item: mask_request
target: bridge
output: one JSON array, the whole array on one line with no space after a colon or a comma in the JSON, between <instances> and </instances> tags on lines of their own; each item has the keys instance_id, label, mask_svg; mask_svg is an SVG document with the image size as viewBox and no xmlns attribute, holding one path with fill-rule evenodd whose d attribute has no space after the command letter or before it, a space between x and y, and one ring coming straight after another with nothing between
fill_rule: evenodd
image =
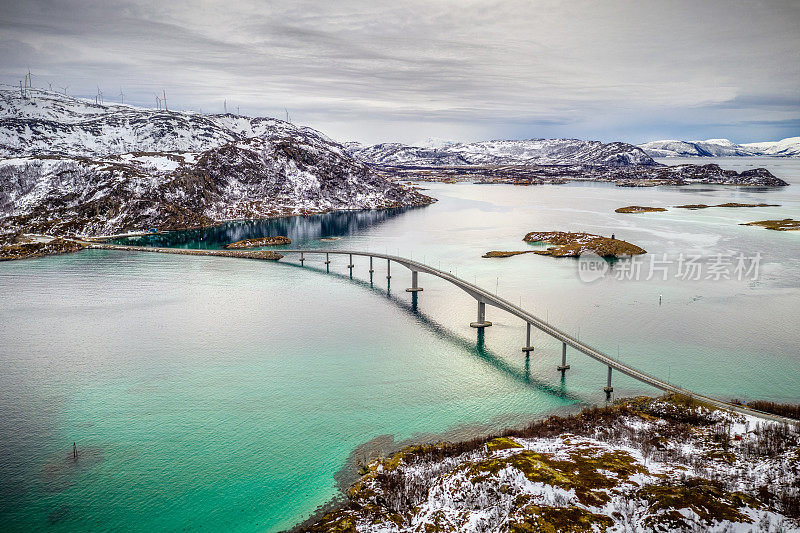
<instances>
[{"instance_id":1,"label":"bridge","mask_svg":"<svg viewBox=\"0 0 800 533\"><path fill-rule=\"evenodd\" d=\"M571 366L567 363L567 351L569 347L607 366L607 378L604 390L609 399L612 392L612 373L616 371L663 391L679 394L722 409L781 423L797 424L797 421L735 404L694 392L639 370L594 348L507 300L450 273L411 259L393 255L360 251L317 249L278 249L279 254L298 254L301 266L309 255L325 255L325 266L331 265L331 255L348 256L348 266L351 276L355 267L353 257L365 257L369 259L369 275L374 274L374 260L386 261L387 280L391 279L391 265L395 263L411 271L411 286L405 291L416 294L424 289L419 286L419 272L425 273L445 280L464 291L476 300L477 306L476 321L470 323L471 327L482 330L493 325L486 318L486 305L497 308L521 319L526 325L526 343L521 349L526 355L534 349L531 343L531 331L535 328L561 342L561 363L556 369L564 374ZM85 244L92 248L194 255L231 256L230 251L165 248L119 245L91 242ZM248 251L237 251L235 257L248 257ZM253 258L258 258L255 252L251 252Z\"/></svg>"}]
</instances>

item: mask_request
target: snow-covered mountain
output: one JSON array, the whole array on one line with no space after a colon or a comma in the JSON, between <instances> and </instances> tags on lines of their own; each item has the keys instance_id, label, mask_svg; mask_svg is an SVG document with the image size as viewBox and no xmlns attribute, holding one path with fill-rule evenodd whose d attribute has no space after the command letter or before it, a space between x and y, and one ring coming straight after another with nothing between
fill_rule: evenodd
<instances>
[{"instance_id":1,"label":"snow-covered mountain","mask_svg":"<svg viewBox=\"0 0 800 533\"><path fill-rule=\"evenodd\" d=\"M238 116L231 114L208 115L195 113L142 108L117 104L99 104L49 91L29 90L29 98L25 99L19 95L19 90L0 84L0 156L48 154L98 156L136 151L156 152L169 151L201 151L248 138L278 135L312 137L331 145L338 145L319 131L271 118Z\"/></svg>"},{"instance_id":2,"label":"snow-covered mountain","mask_svg":"<svg viewBox=\"0 0 800 533\"><path fill-rule=\"evenodd\" d=\"M638 165L651 166L658 165L646 153L636 146L620 142L606 143L573 139L530 139L526 140L501 140L466 143L448 143L438 147L411 146L395 143L388 143L366 146L356 143L347 143L345 147L359 159L371 164L401 166L463 166L476 165L485 166L508 165L572 165L631 166Z\"/></svg>"},{"instance_id":3,"label":"snow-covered mountain","mask_svg":"<svg viewBox=\"0 0 800 533\"><path fill-rule=\"evenodd\" d=\"M800 157L800 137L793 137L774 142L736 144L727 139L710 139L703 141L691 141L669 140L654 141L638 145L643 150L651 157L742 157L765 156Z\"/></svg>"},{"instance_id":4,"label":"snow-covered mountain","mask_svg":"<svg viewBox=\"0 0 800 533\"><path fill-rule=\"evenodd\" d=\"M789 157L800 157L800 137L793 137L780 140L781 141L768 142L746 143L741 146L759 153L759 155Z\"/></svg>"},{"instance_id":5,"label":"snow-covered mountain","mask_svg":"<svg viewBox=\"0 0 800 533\"><path fill-rule=\"evenodd\" d=\"M188 113L99 104L46 91L31 91L28 99L20 97L18 89L0 89L0 158L0 204L0 233L19 230L66 235L88 235L109 234L152 227L170 229L206 226L230 219L254 219L303 212L318 212L339 209L366 209L428 204L434 200L386 179L320 132L274 119Z\"/></svg>"}]
</instances>

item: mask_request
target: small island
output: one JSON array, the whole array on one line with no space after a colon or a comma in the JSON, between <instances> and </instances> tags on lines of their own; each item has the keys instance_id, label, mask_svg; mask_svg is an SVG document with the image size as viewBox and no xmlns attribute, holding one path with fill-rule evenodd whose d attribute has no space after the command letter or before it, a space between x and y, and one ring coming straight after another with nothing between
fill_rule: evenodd
<instances>
[{"instance_id":1,"label":"small island","mask_svg":"<svg viewBox=\"0 0 800 533\"><path fill-rule=\"evenodd\" d=\"M753 226L758 226L777 231L795 231L800 230L800 221L789 218L778 220L770 220L758 221L740 224L740 225Z\"/></svg>"},{"instance_id":2,"label":"small island","mask_svg":"<svg viewBox=\"0 0 800 533\"><path fill-rule=\"evenodd\" d=\"M260 247L286 245L291 244L292 240L285 236L276 236L274 237L268 237L248 239L238 241L229 244L224 247L227 249L242 249Z\"/></svg>"},{"instance_id":3,"label":"small island","mask_svg":"<svg viewBox=\"0 0 800 533\"><path fill-rule=\"evenodd\" d=\"M614 238L614 236L608 237L579 232L548 231L550 232L531 232L525 235L523 241L531 243L543 243L556 245L546 250L537 250L533 252L539 255L549 255L555 257L577 257L586 252L593 252L602 257L623 257L643 254L647 252L640 247L628 242Z\"/></svg>"},{"instance_id":4,"label":"small island","mask_svg":"<svg viewBox=\"0 0 800 533\"><path fill-rule=\"evenodd\" d=\"M63 239L58 237L40 236L33 237L20 235L6 240L0 239L0 261L26 259L58 254L77 252L85 248L85 244L69 239Z\"/></svg>"},{"instance_id":5,"label":"small island","mask_svg":"<svg viewBox=\"0 0 800 533\"><path fill-rule=\"evenodd\" d=\"M629 206L616 209L615 212L620 213L633 213L656 212L662 212L667 211L667 209L658 207L640 206Z\"/></svg>"},{"instance_id":6,"label":"small island","mask_svg":"<svg viewBox=\"0 0 800 533\"><path fill-rule=\"evenodd\" d=\"M525 254L534 252L532 249L527 251L490 251L485 253L482 257L485 258L502 258L511 257L517 255Z\"/></svg>"},{"instance_id":7,"label":"small island","mask_svg":"<svg viewBox=\"0 0 800 533\"><path fill-rule=\"evenodd\" d=\"M716 205L698 204L690 204L675 206L677 208L695 210L716 207L731 208L754 207L780 207L780 204L752 203L744 203L730 202Z\"/></svg>"}]
</instances>

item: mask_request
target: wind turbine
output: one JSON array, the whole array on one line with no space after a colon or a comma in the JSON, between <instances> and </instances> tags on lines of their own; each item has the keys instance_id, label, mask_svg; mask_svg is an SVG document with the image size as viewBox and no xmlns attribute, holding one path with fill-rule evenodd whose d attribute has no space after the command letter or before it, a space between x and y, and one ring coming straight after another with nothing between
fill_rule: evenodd
<instances>
[{"instance_id":1,"label":"wind turbine","mask_svg":"<svg viewBox=\"0 0 800 533\"><path fill-rule=\"evenodd\" d=\"M121 98L121 103L124 104L124 94L122 89L120 86L120 91L118 96Z\"/></svg>"},{"instance_id":2,"label":"wind turbine","mask_svg":"<svg viewBox=\"0 0 800 533\"><path fill-rule=\"evenodd\" d=\"M160 111L161 107L161 101L158 95L155 92L153 93L156 100L157 107Z\"/></svg>"},{"instance_id":3,"label":"wind turbine","mask_svg":"<svg viewBox=\"0 0 800 533\"><path fill-rule=\"evenodd\" d=\"M63 91L64 96L65 95L67 95L67 89L70 87L68 86L63 86L61 87Z\"/></svg>"}]
</instances>

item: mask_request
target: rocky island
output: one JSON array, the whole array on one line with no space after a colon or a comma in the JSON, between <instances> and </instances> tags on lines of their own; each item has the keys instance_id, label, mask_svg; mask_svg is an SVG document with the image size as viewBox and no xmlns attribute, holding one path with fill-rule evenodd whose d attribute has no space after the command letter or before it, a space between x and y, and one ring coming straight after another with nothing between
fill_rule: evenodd
<instances>
[{"instance_id":1,"label":"rocky island","mask_svg":"<svg viewBox=\"0 0 800 533\"><path fill-rule=\"evenodd\" d=\"M296 529L307 532L496 532L683 531L789 531L800 527L800 426L754 419L711 408L681 396L624 399L604 408L589 408L577 415L539 420L525 428L459 443L440 443L409 446L388 457L375 459L362 465L359 480L348 489L337 507Z\"/></svg>"},{"instance_id":2,"label":"rocky island","mask_svg":"<svg viewBox=\"0 0 800 533\"><path fill-rule=\"evenodd\" d=\"M258 247L273 246L286 245L291 244L292 240L285 236L276 236L274 237L270 237L247 239L231 243L225 246L226 249L242 249Z\"/></svg>"},{"instance_id":3,"label":"rocky island","mask_svg":"<svg viewBox=\"0 0 800 533\"><path fill-rule=\"evenodd\" d=\"M789 218L785 218L787 219L758 221L740 224L742 225L763 227L767 229L779 231L793 231L800 230L800 221Z\"/></svg>"},{"instance_id":4,"label":"rocky island","mask_svg":"<svg viewBox=\"0 0 800 533\"><path fill-rule=\"evenodd\" d=\"M730 202L726 203L713 205L699 204L690 204L675 206L677 208L695 210L717 207L728 208L741 208L764 207L780 207L780 204L754 203L746 203Z\"/></svg>"},{"instance_id":5,"label":"rocky island","mask_svg":"<svg viewBox=\"0 0 800 533\"><path fill-rule=\"evenodd\" d=\"M526 251L490 251L481 256L484 258L503 258L510 257L518 255L530 253L534 253L533 249Z\"/></svg>"},{"instance_id":6,"label":"rocky island","mask_svg":"<svg viewBox=\"0 0 800 533\"><path fill-rule=\"evenodd\" d=\"M537 250L533 252L540 255L549 255L555 257L577 257L586 252L592 252L602 257L620 257L644 254L645 250L628 242L610 237L605 237L587 233L573 232L549 231L547 232L531 232L525 235L523 241L531 243L543 243L557 245L545 250Z\"/></svg>"},{"instance_id":7,"label":"rocky island","mask_svg":"<svg viewBox=\"0 0 800 533\"><path fill-rule=\"evenodd\" d=\"M628 206L626 207L617 208L614 212L621 213L633 213L656 212L662 212L667 211L667 209L658 207L638 206Z\"/></svg>"}]
</instances>

